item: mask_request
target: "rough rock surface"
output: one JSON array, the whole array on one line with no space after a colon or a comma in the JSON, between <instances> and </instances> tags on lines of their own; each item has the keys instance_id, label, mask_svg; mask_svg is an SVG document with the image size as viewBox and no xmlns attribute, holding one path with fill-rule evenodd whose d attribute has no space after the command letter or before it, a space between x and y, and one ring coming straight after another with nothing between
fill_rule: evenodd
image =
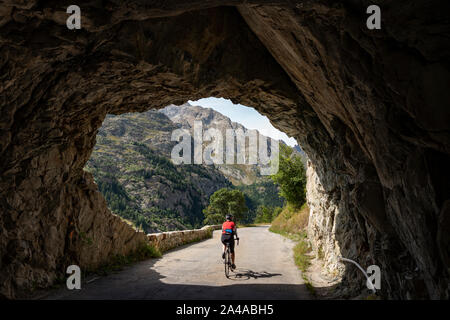
<instances>
[{"instance_id":1,"label":"rough rock surface","mask_svg":"<svg viewBox=\"0 0 450 320\"><path fill-rule=\"evenodd\" d=\"M363 291L365 284L365 277L357 268L352 265L344 265L340 259L341 257L354 259L365 268L370 265L380 263L378 259L372 259L369 249L366 243L366 235L361 232L361 228L368 228L370 231L370 227L365 225L363 221L358 221L354 215L349 215L350 211L348 207L348 199L336 199L334 194L330 194L323 186L319 175L312 163L308 160L306 173L307 179L307 202L310 209L307 231L309 240L312 246L317 262L322 268L321 272L324 276L339 282L339 287L331 292L325 286L325 291L329 291L332 297L352 297L356 296L357 292ZM357 227L359 223L363 223L363 226ZM321 172L322 177L327 173Z\"/></svg>"},{"instance_id":2,"label":"rough rock surface","mask_svg":"<svg viewBox=\"0 0 450 320\"><path fill-rule=\"evenodd\" d=\"M180 124L182 128L188 130L193 137L194 123L197 121L202 123L202 128L204 132L211 128L218 129L222 135L224 148L223 151L226 152L226 131L231 129L236 131L240 130L245 134L253 132L258 139L266 139L268 147L267 155L270 153L270 144L272 140L268 137L263 135L257 130L248 129L241 124L233 121L226 116L210 108L205 108L198 106L193 106L188 103L180 106L171 105L159 110L168 117L175 123ZM245 165L233 163L215 164L214 165L223 175L235 185L250 185L255 183L264 181L268 177L261 174L262 168L267 166L259 162L254 165ZM207 147L211 141L204 141L203 148ZM237 152L235 144L235 154ZM248 160L248 152L246 156ZM247 146L247 151L249 150ZM224 161L226 161L224 156Z\"/></svg>"},{"instance_id":3,"label":"rough rock surface","mask_svg":"<svg viewBox=\"0 0 450 320\"><path fill-rule=\"evenodd\" d=\"M368 30L365 25L367 0L318 0L142 1L138 0L97 2L79 1L82 12L82 30L68 30L65 26L67 1L6 1L0 6L0 195L0 296L13 297L21 290L30 290L34 285L47 286L64 273L67 262L89 264L106 259L115 251L128 251L140 238L118 223L114 223L92 180L82 170L94 146L96 133L107 113L134 112L211 96L223 97L254 107L269 117L275 126L296 138L308 156L314 169L319 194L324 203L314 206L329 226L316 231L316 236L331 237L342 253L360 262L380 265L383 271L382 295L392 298L448 298L449 262L450 144L450 55L448 14L450 3L444 0L376 1L382 7L382 30ZM343 282L356 290L362 283L355 269L345 268ZM87 250L81 232L88 232L95 243L94 248ZM331 246L324 257L331 264L336 263ZM345 248L350 237L355 248Z\"/></svg>"}]
</instances>

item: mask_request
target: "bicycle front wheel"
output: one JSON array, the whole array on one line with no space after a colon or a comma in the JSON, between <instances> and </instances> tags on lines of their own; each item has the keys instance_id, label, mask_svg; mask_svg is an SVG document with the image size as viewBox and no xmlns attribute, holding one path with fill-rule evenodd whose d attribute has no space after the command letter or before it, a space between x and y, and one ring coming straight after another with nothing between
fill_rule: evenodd
<instances>
[{"instance_id":1,"label":"bicycle front wheel","mask_svg":"<svg viewBox=\"0 0 450 320\"><path fill-rule=\"evenodd\" d=\"M229 277L231 266L231 261L230 252L227 250L225 257L225 261L224 265L225 271L225 275L228 279Z\"/></svg>"}]
</instances>

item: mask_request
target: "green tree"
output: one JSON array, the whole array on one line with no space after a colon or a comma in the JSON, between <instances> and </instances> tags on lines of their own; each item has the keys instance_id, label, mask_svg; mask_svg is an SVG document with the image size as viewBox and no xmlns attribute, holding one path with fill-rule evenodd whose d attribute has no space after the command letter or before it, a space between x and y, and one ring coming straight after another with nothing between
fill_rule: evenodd
<instances>
[{"instance_id":1,"label":"green tree","mask_svg":"<svg viewBox=\"0 0 450 320\"><path fill-rule=\"evenodd\" d=\"M271 176L272 180L280 186L280 195L286 199L291 204L295 207L300 208L305 203L306 195L305 186L306 188L306 179L305 170L301 158L295 155L292 148L284 144L280 144L279 163L279 169L277 173Z\"/></svg>"},{"instance_id":2,"label":"green tree","mask_svg":"<svg viewBox=\"0 0 450 320\"><path fill-rule=\"evenodd\" d=\"M226 214L231 214L235 217L235 222L240 221L243 219L248 210L247 206L246 206L244 194L239 190L226 188L222 188L217 191L211 195L210 200L209 206L205 209L203 211L205 217L204 224L219 224L223 222L225 218Z\"/></svg>"},{"instance_id":3,"label":"green tree","mask_svg":"<svg viewBox=\"0 0 450 320\"><path fill-rule=\"evenodd\" d=\"M282 212L282 208L281 207L277 207L273 210L272 214L272 218L271 221L272 221Z\"/></svg>"},{"instance_id":4,"label":"green tree","mask_svg":"<svg viewBox=\"0 0 450 320\"><path fill-rule=\"evenodd\" d=\"M278 215L282 210L282 208L280 207L272 207L261 205L257 207L256 216L256 217L254 221L256 223L271 223Z\"/></svg>"},{"instance_id":5,"label":"green tree","mask_svg":"<svg viewBox=\"0 0 450 320\"><path fill-rule=\"evenodd\" d=\"M271 208L268 207L263 205L261 205L257 207L255 222L258 223L269 223L271 222L272 212Z\"/></svg>"}]
</instances>

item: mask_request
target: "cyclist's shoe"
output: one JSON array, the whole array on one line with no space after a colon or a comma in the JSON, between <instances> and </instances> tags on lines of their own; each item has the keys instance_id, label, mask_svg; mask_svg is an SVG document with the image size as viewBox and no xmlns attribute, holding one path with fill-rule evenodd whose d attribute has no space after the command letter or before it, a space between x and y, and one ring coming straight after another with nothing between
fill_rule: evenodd
<instances>
[{"instance_id":1,"label":"cyclist's shoe","mask_svg":"<svg viewBox=\"0 0 450 320\"><path fill-rule=\"evenodd\" d=\"M222 255L222 259L225 259L225 252L223 252Z\"/></svg>"},{"instance_id":2,"label":"cyclist's shoe","mask_svg":"<svg viewBox=\"0 0 450 320\"><path fill-rule=\"evenodd\" d=\"M234 264L232 264L231 267L232 269L236 269L236 265Z\"/></svg>"}]
</instances>

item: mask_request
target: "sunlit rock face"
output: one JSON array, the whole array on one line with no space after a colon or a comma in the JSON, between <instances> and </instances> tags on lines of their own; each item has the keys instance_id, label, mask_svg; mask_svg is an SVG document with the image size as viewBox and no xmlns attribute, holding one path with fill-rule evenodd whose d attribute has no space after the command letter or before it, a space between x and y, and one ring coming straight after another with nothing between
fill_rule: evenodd
<instances>
[{"instance_id":1,"label":"sunlit rock face","mask_svg":"<svg viewBox=\"0 0 450 320\"><path fill-rule=\"evenodd\" d=\"M366 1L244 1L156 1L105 2L104 6L81 1L82 30L67 30L66 9L70 3L9 0L0 8L0 66L1 70L0 169L0 295L15 298L37 286L48 286L63 275L68 264L78 264L83 268L99 266L115 254L130 252L146 238L111 215L92 178L82 170L95 144L96 133L107 113L137 112L210 96L223 97L256 108L271 119L274 126L296 138L311 161L308 175L315 178L308 188L308 201L312 206L309 233L316 249L326 242L323 252L328 265L343 277L342 284L350 295L364 286L364 280L355 268L341 265L337 260L339 255L356 260L362 265L378 264L382 270L382 294L389 298L448 298L450 223L450 115L449 30L445 21L450 10L448 1L387 2L382 11L382 30L367 30Z\"/></svg>"}]
</instances>

